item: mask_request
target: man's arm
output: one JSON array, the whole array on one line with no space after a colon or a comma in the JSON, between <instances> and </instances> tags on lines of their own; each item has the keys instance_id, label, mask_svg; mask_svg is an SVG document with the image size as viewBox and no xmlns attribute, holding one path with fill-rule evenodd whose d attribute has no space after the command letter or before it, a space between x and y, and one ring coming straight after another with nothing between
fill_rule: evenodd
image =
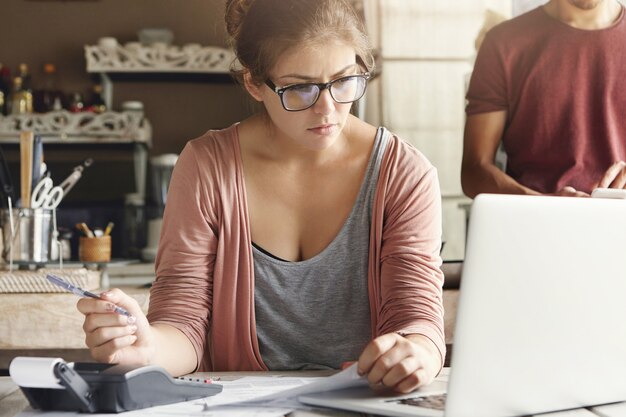
<instances>
[{"instance_id":1,"label":"man's arm","mask_svg":"<svg viewBox=\"0 0 626 417\"><path fill-rule=\"evenodd\" d=\"M473 198L480 193L530 194L528 195L536 195L540 193L522 185L497 167L494 162L496 152L504 130L507 112L502 111L475 114L467 117L465 128L461 180L463 191L468 197Z\"/></svg>"},{"instance_id":2,"label":"man's arm","mask_svg":"<svg viewBox=\"0 0 626 417\"><path fill-rule=\"evenodd\" d=\"M502 136L506 119L506 111L494 111L496 112L481 113L468 116L465 128L461 180L463 191L468 197L472 198L481 193L523 194L532 195L541 195L541 193L522 185L497 167L494 162L496 152ZM586 193L576 190L570 186L566 186L549 195L576 197L589 197ZM603 181L610 182L606 177L610 177L608 170ZM626 169L624 169L624 179L626 182ZM612 174L611 181L618 175ZM622 167L626 166L625 162ZM611 167L615 170L619 169Z\"/></svg>"}]
</instances>

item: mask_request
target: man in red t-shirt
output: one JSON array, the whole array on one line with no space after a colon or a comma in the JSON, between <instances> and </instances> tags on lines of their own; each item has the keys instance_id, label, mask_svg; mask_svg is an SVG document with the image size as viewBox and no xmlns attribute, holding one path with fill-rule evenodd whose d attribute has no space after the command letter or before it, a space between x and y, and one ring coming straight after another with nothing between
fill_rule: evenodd
<instances>
[{"instance_id":1,"label":"man in red t-shirt","mask_svg":"<svg viewBox=\"0 0 626 417\"><path fill-rule=\"evenodd\" d=\"M479 51L469 87L462 170L462 184L465 194L471 197L484 192L520 194L547 194L571 196L587 196L595 187L626 188L626 29L624 7L616 0L550 0L547 4L497 26L488 33ZM506 173L497 168L494 162L495 154L501 141L507 156Z\"/></svg>"}]
</instances>

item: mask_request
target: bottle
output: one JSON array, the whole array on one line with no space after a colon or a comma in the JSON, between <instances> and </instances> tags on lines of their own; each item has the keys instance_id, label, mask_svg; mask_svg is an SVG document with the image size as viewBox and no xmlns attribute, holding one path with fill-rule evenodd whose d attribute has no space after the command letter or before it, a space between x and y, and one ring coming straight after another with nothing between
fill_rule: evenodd
<instances>
[{"instance_id":1,"label":"bottle","mask_svg":"<svg viewBox=\"0 0 626 417\"><path fill-rule=\"evenodd\" d=\"M61 102L62 93L58 87L58 78L55 64L48 63L43 65L43 71L41 87L39 90L34 93L34 104L36 112L46 112L60 110L62 109L62 100Z\"/></svg>"},{"instance_id":2,"label":"bottle","mask_svg":"<svg viewBox=\"0 0 626 417\"><path fill-rule=\"evenodd\" d=\"M0 65L0 90L2 93L3 103L0 107L0 115L6 115L10 114L10 89L11 85L10 78L10 69L6 66Z\"/></svg>"},{"instance_id":3,"label":"bottle","mask_svg":"<svg viewBox=\"0 0 626 417\"><path fill-rule=\"evenodd\" d=\"M78 92L74 92L71 97L69 105L69 110L74 113L76 113L84 111L84 103L82 94Z\"/></svg>"},{"instance_id":4,"label":"bottle","mask_svg":"<svg viewBox=\"0 0 626 417\"><path fill-rule=\"evenodd\" d=\"M94 84L91 99L89 104L85 110L95 113L102 113L107 110L105 102L102 96L103 90L102 85L98 84Z\"/></svg>"},{"instance_id":5,"label":"bottle","mask_svg":"<svg viewBox=\"0 0 626 417\"><path fill-rule=\"evenodd\" d=\"M58 227L58 240L52 242L50 253L50 260L54 261L59 259L59 254L62 255L64 261L69 261L71 258L71 241L73 233L70 229L63 227Z\"/></svg>"},{"instance_id":6,"label":"bottle","mask_svg":"<svg viewBox=\"0 0 626 417\"><path fill-rule=\"evenodd\" d=\"M31 93L32 93L32 78L29 69L28 65L24 63L20 63L18 67L18 75L22 80L22 89Z\"/></svg>"},{"instance_id":7,"label":"bottle","mask_svg":"<svg viewBox=\"0 0 626 417\"><path fill-rule=\"evenodd\" d=\"M142 128L144 125L144 107L143 102L139 101L126 101L122 103L122 111L130 116L131 125L137 128Z\"/></svg>"},{"instance_id":8,"label":"bottle","mask_svg":"<svg viewBox=\"0 0 626 417\"><path fill-rule=\"evenodd\" d=\"M142 250L146 245L147 231L146 214L146 210L144 198L138 193L132 193L125 196L124 212L123 231L124 238L121 242L122 249L122 257L129 258L140 259Z\"/></svg>"},{"instance_id":9,"label":"bottle","mask_svg":"<svg viewBox=\"0 0 626 417\"><path fill-rule=\"evenodd\" d=\"M2 76L3 71L4 67L1 63L0 65L0 115L7 115L6 110L8 98L8 86L5 86L3 77Z\"/></svg>"},{"instance_id":10,"label":"bottle","mask_svg":"<svg viewBox=\"0 0 626 417\"><path fill-rule=\"evenodd\" d=\"M11 114L15 115L26 114L32 113L33 109L33 97L31 91L24 90L23 86L23 82L22 78L18 76L14 78L13 87L13 92L11 96Z\"/></svg>"}]
</instances>

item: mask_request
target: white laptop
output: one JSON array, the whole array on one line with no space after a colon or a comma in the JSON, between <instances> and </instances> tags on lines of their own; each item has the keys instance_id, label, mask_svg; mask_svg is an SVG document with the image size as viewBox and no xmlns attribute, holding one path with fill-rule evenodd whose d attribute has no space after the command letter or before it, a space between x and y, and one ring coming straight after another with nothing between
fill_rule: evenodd
<instances>
[{"instance_id":1,"label":"white laptop","mask_svg":"<svg viewBox=\"0 0 626 417\"><path fill-rule=\"evenodd\" d=\"M529 415L626 400L626 200L586 198L542 197L502 195L479 195L472 207L454 338L454 349L444 410L424 407L425 398L441 392L441 386L431 386L409 395L391 397L378 394L367 388L308 395L299 398L303 403L390 416L500 417Z\"/></svg>"}]
</instances>

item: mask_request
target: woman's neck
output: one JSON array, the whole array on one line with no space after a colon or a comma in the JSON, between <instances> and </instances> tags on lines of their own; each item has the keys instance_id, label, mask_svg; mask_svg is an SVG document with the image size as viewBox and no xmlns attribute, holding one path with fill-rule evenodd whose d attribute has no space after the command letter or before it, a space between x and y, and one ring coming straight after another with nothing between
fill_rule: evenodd
<instances>
[{"instance_id":1,"label":"woman's neck","mask_svg":"<svg viewBox=\"0 0 626 417\"><path fill-rule=\"evenodd\" d=\"M335 162L346 153L348 142L345 131L351 121L347 121L343 131L330 147L318 150L307 149L299 144L292 138L285 135L272 124L267 115L263 114L257 114L242 122L239 129L240 139L248 151L260 158L291 166L296 166L313 168Z\"/></svg>"}]
</instances>

